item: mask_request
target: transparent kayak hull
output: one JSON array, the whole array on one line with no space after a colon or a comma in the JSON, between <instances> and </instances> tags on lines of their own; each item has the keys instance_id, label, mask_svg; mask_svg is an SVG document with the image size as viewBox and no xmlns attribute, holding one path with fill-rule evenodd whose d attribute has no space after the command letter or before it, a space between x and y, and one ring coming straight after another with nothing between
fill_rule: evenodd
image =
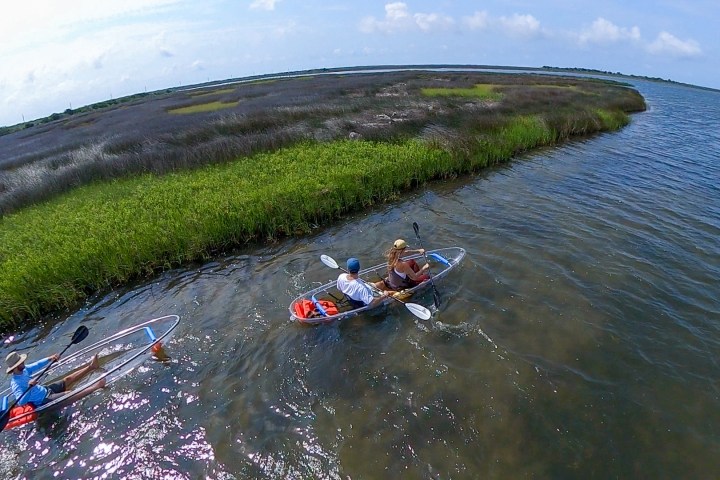
<instances>
[{"instance_id":1,"label":"transparent kayak hull","mask_svg":"<svg viewBox=\"0 0 720 480\"><path fill-rule=\"evenodd\" d=\"M299 296L292 301L289 307L290 319L305 324L324 324L351 317L369 311L376 310L382 306L392 303L397 303L391 298L387 298L380 304L373 307L352 308L346 305L343 294L336 288L336 281L332 281L309 291ZM450 247L426 251L426 255L430 264L430 272L435 283L440 283L454 269L460 265L465 256L465 249L458 247ZM304 301L314 301L324 300L331 301L337 305L340 311L336 314L309 318L304 318L299 315L297 306ZM387 265L383 263L366 269L362 269L359 273L360 278L368 282L374 283L386 277ZM414 294L418 292L431 287L430 281L425 281L418 285L404 291L402 298L406 300ZM416 254L403 257L404 260L414 259L420 264L424 264L425 258L422 254Z\"/></svg>"},{"instance_id":2,"label":"transparent kayak hull","mask_svg":"<svg viewBox=\"0 0 720 480\"><path fill-rule=\"evenodd\" d=\"M87 364L95 354L98 354L100 368L80 380L71 391L53 401L31 409L25 408L23 412L16 414L12 412L7 428L12 428L35 420L40 413L60 409L90 394L102 386L108 386L131 371L150 356L159 352L158 348L167 343L180 320L178 315L169 315L146 321L113 334L62 358L50 368L41 383L48 384L58 380ZM0 402L3 410L15 401L9 388L0 393ZM20 408L15 407L13 412L20 412Z\"/></svg>"}]
</instances>

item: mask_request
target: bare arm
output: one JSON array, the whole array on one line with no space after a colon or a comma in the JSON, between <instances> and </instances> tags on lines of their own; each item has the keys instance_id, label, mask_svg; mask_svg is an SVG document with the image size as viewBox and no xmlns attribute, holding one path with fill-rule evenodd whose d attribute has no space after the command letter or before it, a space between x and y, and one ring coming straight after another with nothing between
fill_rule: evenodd
<instances>
[{"instance_id":1,"label":"bare arm","mask_svg":"<svg viewBox=\"0 0 720 480\"><path fill-rule=\"evenodd\" d=\"M424 271L430 266L427 264L423 265L423 266L418 272L414 272L410 266L407 263L403 262L400 265L400 270L404 273L411 279L414 281L419 281Z\"/></svg>"},{"instance_id":2,"label":"bare arm","mask_svg":"<svg viewBox=\"0 0 720 480\"><path fill-rule=\"evenodd\" d=\"M389 291L383 291L380 296L375 297L369 305L370 307L374 307L378 305L380 303L389 295Z\"/></svg>"}]
</instances>

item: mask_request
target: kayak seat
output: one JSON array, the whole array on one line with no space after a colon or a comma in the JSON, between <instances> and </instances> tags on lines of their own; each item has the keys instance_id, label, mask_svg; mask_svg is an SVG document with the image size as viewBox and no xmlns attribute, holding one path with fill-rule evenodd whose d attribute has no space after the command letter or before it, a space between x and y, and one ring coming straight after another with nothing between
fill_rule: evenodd
<instances>
[{"instance_id":1,"label":"kayak seat","mask_svg":"<svg viewBox=\"0 0 720 480\"><path fill-rule=\"evenodd\" d=\"M365 306L365 303L361 301L355 300L348 296L348 295L344 294L345 299L348 303L350 305L351 309L356 309L361 308Z\"/></svg>"}]
</instances>

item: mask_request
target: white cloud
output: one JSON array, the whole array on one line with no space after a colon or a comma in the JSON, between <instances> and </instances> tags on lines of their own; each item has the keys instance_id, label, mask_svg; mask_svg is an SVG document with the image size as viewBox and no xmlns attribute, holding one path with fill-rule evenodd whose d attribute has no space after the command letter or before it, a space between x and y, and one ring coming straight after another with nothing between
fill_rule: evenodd
<instances>
[{"instance_id":1,"label":"white cloud","mask_svg":"<svg viewBox=\"0 0 720 480\"><path fill-rule=\"evenodd\" d=\"M104 64L104 60L105 54L100 54L95 57L95 58L91 60L91 64L93 68L98 70L103 68Z\"/></svg>"},{"instance_id":2,"label":"white cloud","mask_svg":"<svg viewBox=\"0 0 720 480\"><path fill-rule=\"evenodd\" d=\"M22 112L29 118L34 118L67 108L67 101L77 106L108 97L119 77L142 82L141 78L150 78L154 67L171 60L164 58L158 61L158 55L170 54L174 51L181 52L193 43L192 25L185 22L163 23L147 22L118 26L72 38L62 39L48 44L43 49L23 50L2 56L2 61L14 68L0 70L0 110ZM159 31L181 32L172 35L172 42L168 42ZM134 93L115 88L114 95ZM20 121L18 117L9 122Z\"/></svg>"},{"instance_id":3,"label":"white cloud","mask_svg":"<svg viewBox=\"0 0 720 480\"><path fill-rule=\"evenodd\" d=\"M540 33L540 22L531 15L525 15L515 14L510 17L500 17L499 23L506 33L516 36L533 36Z\"/></svg>"},{"instance_id":4,"label":"white cloud","mask_svg":"<svg viewBox=\"0 0 720 480\"><path fill-rule=\"evenodd\" d=\"M3 6L3 12L0 18L0 56L9 52L32 45L41 45L47 43L49 38L65 35L75 27L99 21L106 21L129 15L141 15L155 13L174 4L179 3L183 0L124 0L120 2L99 2L95 0L74 0L71 7L64 2L53 0L27 0L20 2L13 2Z\"/></svg>"},{"instance_id":5,"label":"white cloud","mask_svg":"<svg viewBox=\"0 0 720 480\"><path fill-rule=\"evenodd\" d=\"M578 39L581 44L591 43L600 44L604 44L627 40L640 40L640 29L636 26L629 28L619 27L607 20L600 17L593 22L590 28L583 30L579 35Z\"/></svg>"},{"instance_id":6,"label":"white cloud","mask_svg":"<svg viewBox=\"0 0 720 480\"><path fill-rule=\"evenodd\" d=\"M678 57L693 57L701 55L702 51L698 43L693 40L688 40L684 41L667 32L662 31L655 40L647 46L647 50L651 53L661 55L665 54Z\"/></svg>"},{"instance_id":7,"label":"white cloud","mask_svg":"<svg viewBox=\"0 0 720 480\"><path fill-rule=\"evenodd\" d=\"M275 25L272 31L276 38L280 38L288 36L296 33L302 30L301 26L296 23L296 22L291 20Z\"/></svg>"},{"instance_id":8,"label":"white cloud","mask_svg":"<svg viewBox=\"0 0 720 480\"><path fill-rule=\"evenodd\" d=\"M529 14L516 14L509 16L492 17L485 11L476 11L473 15L464 17L462 22L463 26L471 30L496 29L509 36L522 37L530 37L547 33L542 29L539 21L533 16Z\"/></svg>"},{"instance_id":9,"label":"white cloud","mask_svg":"<svg viewBox=\"0 0 720 480\"><path fill-rule=\"evenodd\" d=\"M407 4L399 2L385 4L385 18L379 20L374 17L367 17L362 20L360 24L360 29L362 32L369 33L381 32L386 33L394 33L411 30L419 30L425 32L450 29L454 24L453 17L438 13L410 13Z\"/></svg>"},{"instance_id":10,"label":"white cloud","mask_svg":"<svg viewBox=\"0 0 720 480\"><path fill-rule=\"evenodd\" d=\"M463 24L468 28L472 30L476 30L483 29L487 27L489 23L489 16L487 12L483 11L477 11L471 16L467 16L463 18Z\"/></svg>"},{"instance_id":11,"label":"white cloud","mask_svg":"<svg viewBox=\"0 0 720 480\"><path fill-rule=\"evenodd\" d=\"M274 10L276 5L280 0L254 0L250 5L250 9L266 10L270 11Z\"/></svg>"},{"instance_id":12,"label":"white cloud","mask_svg":"<svg viewBox=\"0 0 720 480\"><path fill-rule=\"evenodd\" d=\"M162 57L169 58L173 57L175 55L172 49L169 45L171 44L167 39L167 30L162 30L152 37L152 44L155 49Z\"/></svg>"},{"instance_id":13,"label":"white cloud","mask_svg":"<svg viewBox=\"0 0 720 480\"><path fill-rule=\"evenodd\" d=\"M415 22L422 31L441 30L450 28L454 23L453 19L447 16L435 13L428 14L418 13L414 15Z\"/></svg>"},{"instance_id":14,"label":"white cloud","mask_svg":"<svg viewBox=\"0 0 720 480\"><path fill-rule=\"evenodd\" d=\"M385 16L382 20L374 17L365 17L360 24L360 30L366 33L381 32L391 34L405 31L416 30L427 32L446 31L455 27L456 21L450 16L439 13L412 13L404 1L385 4ZM480 30L488 28L500 29L503 33L513 36L533 36L542 33L540 22L530 14L523 15L517 14L507 17L492 17L485 11L477 11L471 16L462 17L460 26L470 30Z\"/></svg>"},{"instance_id":15,"label":"white cloud","mask_svg":"<svg viewBox=\"0 0 720 480\"><path fill-rule=\"evenodd\" d=\"M396 2L394 3L386 4L385 7L386 12L386 16L389 21L395 21L402 20L409 17L406 4L401 2Z\"/></svg>"}]
</instances>

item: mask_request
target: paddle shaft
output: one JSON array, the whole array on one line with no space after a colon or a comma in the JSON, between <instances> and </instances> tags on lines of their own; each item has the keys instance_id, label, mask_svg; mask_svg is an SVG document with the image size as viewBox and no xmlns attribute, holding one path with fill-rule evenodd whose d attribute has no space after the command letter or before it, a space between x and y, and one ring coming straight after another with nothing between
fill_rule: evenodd
<instances>
[{"instance_id":1,"label":"paddle shaft","mask_svg":"<svg viewBox=\"0 0 720 480\"><path fill-rule=\"evenodd\" d=\"M435 307L439 307L440 301L440 296L438 291L434 283L433 277L430 271L429 262L423 245L420 236L419 231L419 227L417 223L413 221L413 228L415 232L417 238L420 245L423 250L423 255L428 266L428 275L432 286L435 305Z\"/></svg>"}]
</instances>

